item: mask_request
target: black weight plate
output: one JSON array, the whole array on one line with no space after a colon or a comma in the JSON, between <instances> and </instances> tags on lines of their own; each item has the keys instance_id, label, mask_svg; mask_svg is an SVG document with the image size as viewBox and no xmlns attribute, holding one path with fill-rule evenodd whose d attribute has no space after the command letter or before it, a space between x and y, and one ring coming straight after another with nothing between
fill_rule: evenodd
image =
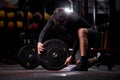
<instances>
[{"instance_id":1,"label":"black weight plate","mask_svg":"<svg viewBox=\"0 0 120 80\"><path fill-rule=\"evenodd\" d=\"M42 65L45 69L50 70L59 70L65 67L64 63L65 63L67 56L68 58L69 52L67 45L61 40L55 39L51 39L49 40L45 42L44 41L44 45L43 43L45 49L44 52L42 52L40 60L41 58L41 67Z\"/></svg>"},{"instance_id":2,"label":"black weight plate","mask_svg":"<svg viewBox=\"0 0 120 80\"><path fill-rule=\"evenodd\" d=\"M24 46L19 50L17 58L18 58L18 61L21 66L27 69L33 69L37 67L39 65L38 58L36 51L36 49L35 45L26 45Z\"/></svg>"}]
</instances>

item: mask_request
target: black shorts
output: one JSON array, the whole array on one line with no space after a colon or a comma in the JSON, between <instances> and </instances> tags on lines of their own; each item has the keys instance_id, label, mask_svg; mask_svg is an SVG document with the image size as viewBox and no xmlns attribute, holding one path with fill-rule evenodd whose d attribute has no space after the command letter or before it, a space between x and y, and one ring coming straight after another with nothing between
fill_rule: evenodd
<instances>
[{"instance_id":1,"label":"black shorts","mask_svg":"<svg viewBox=\"0 0 120 80\"><path fill-rule=\"evenodd\" d=\"M101 43L100 39L101 41L99 32L90 28L89 30L88 39L88 45L89 43L88 47L91 48L95 48L100 47L100 41Z\"/></svg>"}]
</instances>

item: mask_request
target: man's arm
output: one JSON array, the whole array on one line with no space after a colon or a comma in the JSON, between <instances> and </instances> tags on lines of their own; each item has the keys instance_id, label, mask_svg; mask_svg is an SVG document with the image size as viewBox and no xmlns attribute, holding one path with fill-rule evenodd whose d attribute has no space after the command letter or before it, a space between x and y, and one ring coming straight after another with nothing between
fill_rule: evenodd
<instances>
[{"instance_id":1,"label":"man's arm","mask_svg":"<svg viewBox=\"0 0 120 80\"><path fill-rule=\"evenodd\" d=\"M37 46L38 55L39 53L40 55L42 51L44 51L43 43L46 37L49 30L49 28L50 30L53 24L53 16L51 16L44 28L42 30L40 34L39 35Z\"/></svg>"},{"instance_id":2,"label":"man's arm","mask_svg":"<svg viewBox=\"0 0 120 80\"><path fill-rule=\"evenodd\" d=\"M45 39L48 32L51 28L53 25L54 24L53 19L54 18L52 14L50 18L40 33L39 36L38 42L43 42Z\"/></svg>"}]
</instances>

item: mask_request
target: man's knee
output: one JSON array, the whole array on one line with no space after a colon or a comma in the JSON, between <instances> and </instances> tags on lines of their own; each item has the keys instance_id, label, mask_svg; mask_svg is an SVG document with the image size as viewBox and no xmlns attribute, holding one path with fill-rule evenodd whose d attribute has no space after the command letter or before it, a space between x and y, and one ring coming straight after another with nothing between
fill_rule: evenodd
<instances>
[{"instance_id":1,"label":"man's knee","mask_svg":"<svg viewBox=\"0 0 120 80\"><path fill-rule=\"evenodd\" d=\"M86 37L88 33L88 29L84 28L80 28L78 31L78 36L81 37Z\"/></svg>"}]
</instances>

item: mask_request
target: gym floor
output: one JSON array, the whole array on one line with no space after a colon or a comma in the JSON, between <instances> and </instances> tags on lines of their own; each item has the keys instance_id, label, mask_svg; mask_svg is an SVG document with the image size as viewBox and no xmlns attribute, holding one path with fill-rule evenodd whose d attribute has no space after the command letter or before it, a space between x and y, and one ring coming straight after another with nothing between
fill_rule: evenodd
<instances>
[{"instance_id":1,"label":"gym floor","mask_svg":"<svg viewBox=\"0 0 120 80\"><path fill-rule=\"evenodd\" d=\"M40 66L37 67L37 68L29 70L22 67L20 67L22 66L18 64L12 65L0 64L0 80L51 80L49 79L54 80L120 80L120 65L115 65L110 72L109 70L108 72L108 68L104 65L100 65L99 67L95 66L91 66L93 67L89 68L89 71L70 71L71 68L75 66L76 65L72 65L72 64L67 67L66 67L61 70L57 71L53 71L47 70L43 68Z\"/></svg>"}]
</instances>

